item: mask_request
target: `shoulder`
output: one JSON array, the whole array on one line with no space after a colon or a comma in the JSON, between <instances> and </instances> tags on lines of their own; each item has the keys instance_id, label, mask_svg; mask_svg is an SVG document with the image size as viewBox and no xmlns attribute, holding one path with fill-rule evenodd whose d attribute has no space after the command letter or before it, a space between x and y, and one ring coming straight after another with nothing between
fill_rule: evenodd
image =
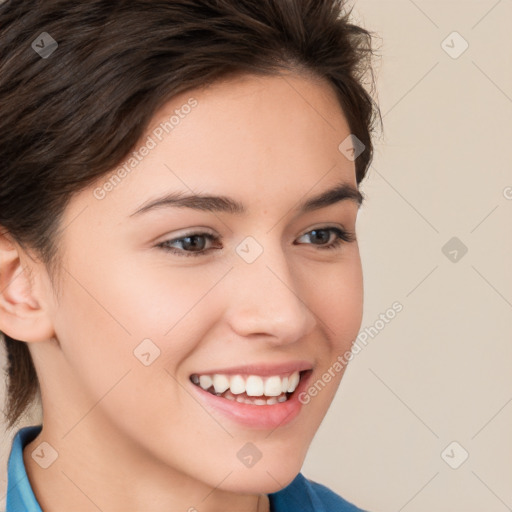
<instances>
[{"instance_id":1,"label":"shoulder","mask_svg":"<svg viewBox=\"0 0 512 512\"><path fill-rule=\"evenodd\" d=\"M299 473L293 481L285 488L275 493L269 495L272 508L272 512L291 512L296 510L316 512L365 512L323 485L308 479Z\"/></svg>"}]
</instances>

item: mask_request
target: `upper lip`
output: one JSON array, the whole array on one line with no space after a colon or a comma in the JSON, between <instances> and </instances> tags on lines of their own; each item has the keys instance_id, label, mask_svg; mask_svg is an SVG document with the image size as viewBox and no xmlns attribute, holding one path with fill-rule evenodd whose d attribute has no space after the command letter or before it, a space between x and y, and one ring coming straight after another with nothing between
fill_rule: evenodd
<instances>
[{"instance_id":1,"label":"upper lip","mask_svg":"<svg viewBox=\"0 0 512 512\"><path fill-rule=\"evenodd\" d=\"M195 375L211 375L215 374L236 375L247 375L268 376L272 376L292 373L295 371L301 371L313 369L312 363L305 361L288 361L288 362L269 364L253 364L235 367L211 369L203 371L194 372Z\"/></svg>"}]
</instances>

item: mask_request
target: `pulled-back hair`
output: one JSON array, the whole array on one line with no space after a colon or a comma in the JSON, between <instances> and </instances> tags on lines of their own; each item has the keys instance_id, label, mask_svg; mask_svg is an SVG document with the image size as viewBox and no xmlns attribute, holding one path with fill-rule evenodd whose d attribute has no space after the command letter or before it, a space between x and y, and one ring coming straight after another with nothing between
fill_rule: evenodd
<instances>
[{"instance_id":1,"label":"pulled-back hair","mask_svg":"<svg viewBox=\"0 0 512 512\"><path fill-rule=\"evenodd\" d=\"M9 233L20 246L34 252L45 265L52 280L59 268L59 232L61 216L72 196L93 183L124 160L144 134L154 114L178 93L240 74L278 75L283 71L292 71L327 80L335 91L352 133L364 144L365 149L355 162L357 184L364 178L373 156L372 136L380 111L371 94L375 89L370 59L374 53L371 32L350 22L351 10L346 13L344 0L23 0L8 0L0 5L0 229ZM7 401L5 413L9 428L15 424L39 391L38 378L26 343L3 334L7 355ZM59 46L51 53L49 35ZM369 72L371 78L369 91L364 81Z\"/></svg>"}]
</instances>

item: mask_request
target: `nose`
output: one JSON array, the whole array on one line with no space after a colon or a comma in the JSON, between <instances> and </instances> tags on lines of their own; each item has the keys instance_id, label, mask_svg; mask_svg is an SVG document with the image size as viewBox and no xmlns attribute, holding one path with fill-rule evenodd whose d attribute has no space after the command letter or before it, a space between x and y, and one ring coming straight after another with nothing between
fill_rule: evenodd
<instances>
[{"instance_id":1,"label":"nose","mask_svg":"<svg viewBox=\"0 0 512 512\"><path fill-rule=\"evenodd\" d=\"M299 282L298 276L293 273L281 248L271 250L267 246L262 254L252 263L239 259L229 274L228 283L230 300L226 314L231 328L241 337L262 337L270 339L274 344L290 344L308 335L314 328L317 322L315 315L307 302L307 286L315 286L314 278L307 282Z\"/></svg>"}]
</instances>

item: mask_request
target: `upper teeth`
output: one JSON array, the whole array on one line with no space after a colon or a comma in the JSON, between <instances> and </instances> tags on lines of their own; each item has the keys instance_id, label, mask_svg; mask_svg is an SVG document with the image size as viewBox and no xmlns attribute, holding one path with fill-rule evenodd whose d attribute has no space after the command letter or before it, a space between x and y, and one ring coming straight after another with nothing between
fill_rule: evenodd
<instances>
[{"instance_id":1,"label":"upper teeth","mask_svg":"<svg viewBox=\"0 0 512 512\"><path fill-rule=\"evenodd\" d=\"M237 395L245 392L249 396L263 396L276 397L287 392L294 392L298 385L300 378L299 372L295 371L291 375L283 377L277 376L262 377L255 375L241 376L243 375L230 375L216 374L210 375L192 376L192 381L207 391L213 385L216 393L223 393L229 388L232 394Z\"/></svg>"}]
</instances>

